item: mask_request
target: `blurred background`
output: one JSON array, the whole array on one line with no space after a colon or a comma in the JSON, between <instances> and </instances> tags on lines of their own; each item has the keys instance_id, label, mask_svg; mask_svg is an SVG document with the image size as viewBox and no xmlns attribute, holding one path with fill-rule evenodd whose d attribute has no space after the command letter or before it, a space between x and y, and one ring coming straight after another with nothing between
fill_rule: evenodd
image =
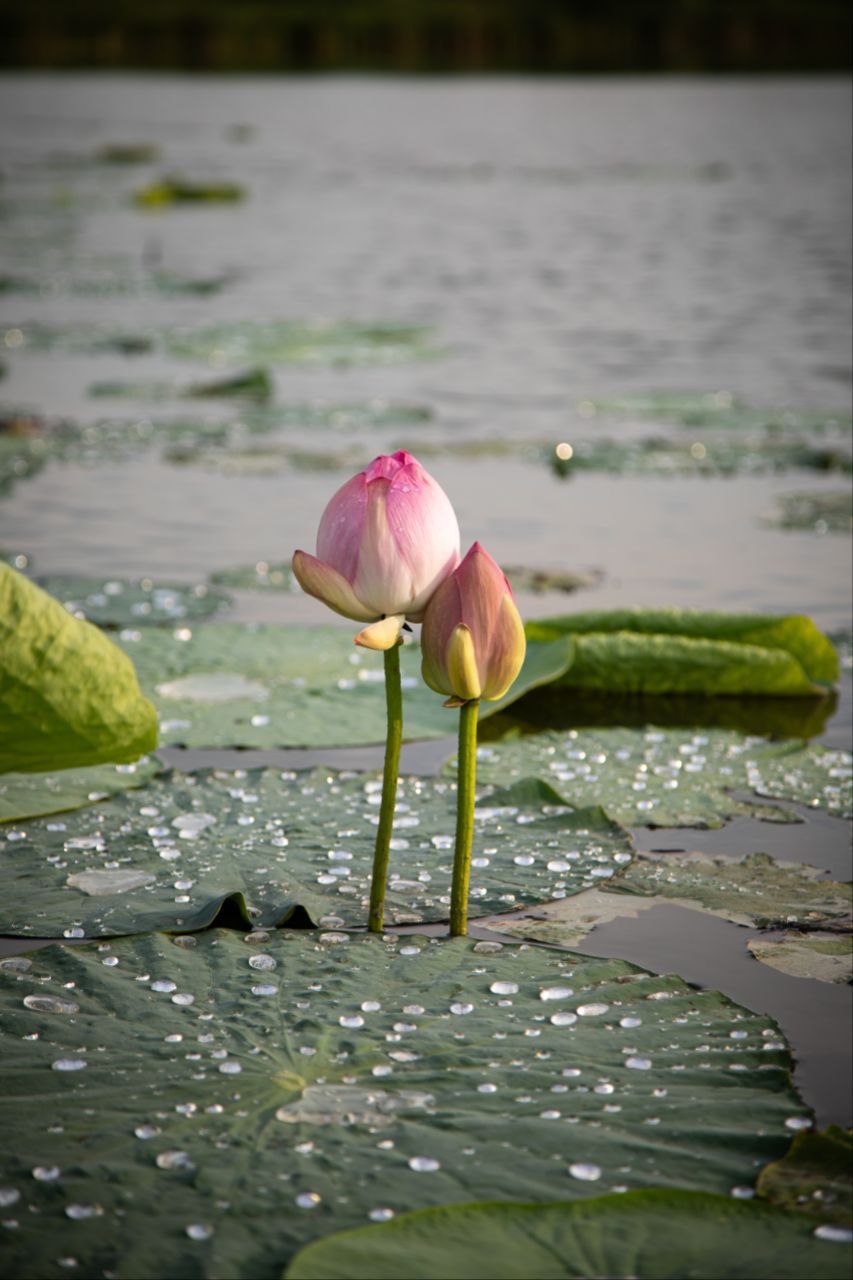
<instances>
[{"instance_id":1,"label":"blurred background","mask_svg":"<svg viewBox=\"0 0 853 1280\"><path fill-rule=\"evenodd\" d=\"M379 0L222 4L43 0L0 17L2 140L0 215L0 549L29 572L197 584L230 573L236 619L330 620L320 607L291 590L286 565L294 546L312 547L318 518L331 492L375 454L406 446L439 478L458 509L466 547L477 536L508 567L527 615L629 604L808 612L850 646L850 159L849 8L831 0L572 4L546 0ZM83 613L98 584L67 590Z\"/></svg>"}]
</instances>

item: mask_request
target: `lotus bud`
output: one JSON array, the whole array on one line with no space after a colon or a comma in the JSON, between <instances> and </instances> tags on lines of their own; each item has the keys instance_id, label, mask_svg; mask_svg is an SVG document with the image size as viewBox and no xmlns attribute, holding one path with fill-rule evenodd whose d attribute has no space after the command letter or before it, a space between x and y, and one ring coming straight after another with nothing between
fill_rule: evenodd
<instances>
[{"instance_id":1,"label":"lotus bud","mask_svg":"<svg viewBox=\"0 0 853 1280\"><path fill-rule=\"evenodd\" d=\"M435 592L426 610L421 635L423 677L430 689L449 696L448 706L478 699L497 700L507 692L521 669L526 649L524 629L507 580L495 561L478 543L474 543L462 562Z\"/></svg>"},{"instance_id":2,"label":"lotus bud","mask_svg":"<svg viewBox=\"0 0 853 1280\"><path fill-rule=\"evenodd\" d=\"M338 490L325 509L319 525L316 557L297 549L292 558L293 571L303 590L345 617L370 624L357 635L356 643L383 651L398 643L405 618L418 622L434 592L459 562L459 528L452 505L443 490L408 452L401 450L389 456L380 456Z\"/></svg>"}]
</instances>

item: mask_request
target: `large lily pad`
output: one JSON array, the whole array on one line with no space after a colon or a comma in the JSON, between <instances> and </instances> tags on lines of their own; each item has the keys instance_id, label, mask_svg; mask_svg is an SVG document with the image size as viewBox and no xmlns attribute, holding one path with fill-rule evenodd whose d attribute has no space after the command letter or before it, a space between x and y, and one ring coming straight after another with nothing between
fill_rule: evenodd
<instances>
[{"instance_id":1,"label":"large lily pad","mask_svg":"<svg viewBox=\"0 0 853 1280\"><path fill-rule=\"evenodd\" d=\"M155 775L160 767L153 761L144 756L139 762L115 766L105 765L57 770L52 773L7 773L0 775L0 823L72 810L97 802L116 792L142 787ZM4 833L0 827L0 843L4 838Z\"/></svg>"},{"instance_id":2,"label":"large lily pad","mask_svg":"<svg viewBox=\"0 0 853 1280\"><path fill-rule=\"evenodd\" d=\"M393 364L437 354L431 346L431 329L427 326L387 322L371 324L347 321L319 320L315 322L291 320L248 321L228 322L195 330L173 330L166 337L167 350L174 356L197 360L216 359L218 364L243 364L246 360L282 364Z\"/></svg>"},{"instance_id":3,"label":"large lily pad","mask_svg":"<svg viewBox=\"0 0 853 1280\"><path fill-rule=\"evenodd\" d=\"M732 793L749 791L776 799L794 801L842 817L853 811L849 754L794 742L780 744L723 730L692 731L650 728L643 730L616 729L552 731L480 747L479 781L498 783L530 775L549 776L570 805L601 804L613 818L629 826L682 827L719 827L727 817L742 815L773 821L797 821L797 816L784 809L741 798Z\"/></svg>"},{"instance_id":4,"label":"large lily pad","mask_svg":"<svg viewBox=\"0 0 853 1280\"><path fill-rule=\"evenodd\" d=\"M853 938L849 934L815 933L804 934L787 931L781 938L763 939L750 939L746 945L757 960L791 976L835 983L848 984L853 980Z\"/></svg>"},{"instance_id":5,"label":"large lily pad","mask_svg":"<svg viewBox=\"0 0 853 1280\"><path fill-rule=\"evenodd\" d=\"M847 1251L813 1236L813 1225L765 1205L699 1193L651 1189L551 1205L478 1203L421 1210L385 1224L335 1233L304 1248L286 1271L286 1280L395 1280L404 1275L410 1280L465 1280L486 1275L493 1280L607 1280L628 1276L641 1280L688 1276L693 1280L802 1280L803 1276L847 1278Z\"/></svg>"},{"instance_id":6,"label":"large lily pad","mask_svg":"<svg viewBox=\"0 0 853 1280\"><path fill-rule=\"evenodd\" d=\"M182 383L158 381L117 381L94 383L89 388L89 394L96 397L151 400L187 398L192 399L219 398L224 397L263 402L270 400L274 394L274 384L268 372L262 367L254 367L235 374Z\"/></svg>"},{"instance_id":7,"label":"large lily pad","mask_svg":"<svg viewBox=\"0 0 853 1280\"><path fill-rule=\"evenodd\" d=\"M542 950L412 938L389 939L286 933L273 938L209 932L192 941L156 936L99 948L52 948L0 968L0 1016L7 1039L3 1098L5 1213L20 1224L5 1239L4 1273L11 1278L49 1273L58 1257L75 1257L82 1274L267 1278L277 1275L298 1248L334 1228L358 1226L401 1210L469 1201L581 1199L616 1188L662 1187L721 1193L752 1185L759 1166L782 1155L793 1132L811 1122L790 1083L790 1058L774 1024L712 992L696 992L676 977L656 978L625 964Z\"/></svg>"},{"instance_id":8,"label":"large lily pad","mask_svg":"<svg viewBox=\"0 0 853 1280\"><path fill-rule=\"evenodd\" d=\"M366 917L381 786L378 778L320 771L299 775L268 771L165 776L138 792L115 796L87 810L0 830L0 932L24 936L97 936L139 932L142 928L189 929L210 921L211 904L239 891L261 923L276 924L299 906L299 916L359 927ZM481 915L574 892L616 876L632 860L629 836L598 809L572 811L555 803L551 788L531 779L477 808L470 914ZM388 921L443 920L448 916L455 822L455 787L444 781L410 778L400 783L387 906Z\"/></svg>"},{"instance_id":9,"label":"large lily pad","mask_svg":"<svg viewBox=\"0 0 853 1280\"><path fill-rule=\"evenodd\" d=\"M218 586L222 586L240 590L258 590L280 592L301 592L289 561L270 561L260 560L251 565L240 566L219 570L210 575L210 581Z\"/></svg>"},{"instance_id":10,"label":"large lily pad","mask_svg":"<svg viewBox=\"0 0 853 1280\"><path fill-rule=\"evenodd\" d=\"M769 927L795 922L812 925L815 921L848 919L851 907L851 886L826 879L815 867L778 861L758 852L741 859L712 858L699 853L653 856L641 854L607 890L591 889L538 908L532 917L494 922L505 932L544 943L570 947L578 944L596 927L616 919L635 917L641 912L666 903L706 912L745 926ZM752 951L774 944L749 941Z\"/></svg>"},{"instance_id":11,"label":"large lily pad","mask_svg":"<svg viewBox=\"0 0 853 1280\"><path fill-rule=\"evenodd\" d=\"M726 613L673 609L625 609L564 615L527 624L529 637L545 641L567 633L577 640L576 656L561 683L579 687L611 690L615 692L741 694L814 694L817 686L831 685L839 676L838 656L831 642L808 617Z\"/></svg>"},{"instance_id":12,"label":"large lily pad","mask_svg":"<svg viewBox=\"0 0 853 1280\"><path fill-rule=\"evenodd\" d=\"M819 534L834 533L849 533L853 527L853 494L848 489L841 491L796 492L781 495L776 499L775 508L764 518L767 523L786 530L808 530Z\"/></svg>"},{"instance_id":13,"label":"large lily pad","mask_svg":"<svg viewBox=\"0 0 853 1280\"><path fill-rule=\"evenodd\" d=\"M760 1195L778 1206L799 1211L848 1227L853 1227L853 1133L836 1126L829 1126L824 1132L803 1132L796 1135L790 1149L781 1160L769 1164L760 1173L757 1186Z\"/></svg>"},{"instance_id":14,"label":"large lily pad","mask_svg":"<svg viewBox=\"0 0 853 1280\"><path fill-rule=\"evenodd\" d=\"M851 420L849 410L800 410L754 406L725 391L710 392L655 392L596 398L582 402L579 408L583 417L615 416L648 419L665 423L673 423L686 428L713 427L739 431L760 429L774 432L803 431L832 434L850 432Z\"/></svg>"},{"instance_id":15,"label":"large lily pad","mask_svg":"<svg viewBox=\"0 0 853 1280\"><path fill-rule=\"evenodd\" d=\"M39 585L62 603L65 609L75 617L89 621L101 627L126 627L173 623L183 620L193 621L210 616L230 602L228 594L205 583L193 585L157 582L149 578L136 579L76 577L70 574L38 577Z\"/></svg>"},{"instance_id":16,"label":"large lily pad","mask_svg":"<svg viewBox=\"0 0 853 1280\"><path fill-rule=\"evenodd\" d=\"M32 772L109 762L126 764L154 748L158 740L154 707L141 695L132 662L98 629L71 616L62 605L5 563L0 562L0 773L10 770Z\"/></svg>"},{"instance_id":17,"label":"large lily pad","mask_svg":"<svg viewBox=\"0 0 853 1280\"><path fill-rule=\"evenodd\" d=\"M704 438L690 442L656 436L630 440L598 437L573 441L568 459L551 449L542 452L551 470L563 480L581 471L660 476L694 476L713 477L773 474L795 470L849 474L852 468L849 439L841 435L834 440L813 440L808 434L780 438L770 431L741 438Z\"/></svg>"},{"instance_id":18,"label":"large lily pad","mask_svg":"<svg viewBox=\"0 0 853 1280\"><path fill-rule=\"evenodd\" d=\"M121 641L136 665L143 687L158 707L163 742L198 747L235 746L256 747L355 745L383 742L387 731L382 656L353 646L354 631L332 626L308 627L211 623L195 628L179 628L173 632L149 630ZM420 679L420 649L408 644L401 654L404 692L404 735L407 739L434 738L457 733L457 716ZM530 643L523 670L504 700L481 704L484 718L511 704L528 690L553 681L566 667L572 640L562 636L554 641Z\"/></svg>"}]
</instances>

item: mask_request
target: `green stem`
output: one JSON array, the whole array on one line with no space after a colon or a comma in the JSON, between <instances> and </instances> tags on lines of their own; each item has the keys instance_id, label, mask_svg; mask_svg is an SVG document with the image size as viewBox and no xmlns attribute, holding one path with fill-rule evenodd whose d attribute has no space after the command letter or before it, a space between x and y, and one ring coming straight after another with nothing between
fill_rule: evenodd
<instances>
[{"instance_id":1,"label":"green stem","mask_svg":"<svg viewBox=\"0 0 853 1280\"><path fill-rule=\"evenodd\" d=\"M384 651L384 661L387 719L387 731L380 816L376 839L371 887L368 928L372 933L382 932L390 846L393 828L402 735L402 695L400 673L399 644L395 644L392 648Z\"/></svg>"},{"instance_id":2,"label":"green stem","mask_svg":"<svg viewBox=\"0 0 853 1280\"><path fill-rule=\"evenodd\" d=\"M461 706L459 731L457 812L454 865L451 891L450 936L465 936L467 932L467 916L475 801L477 724L479 700L472 700Z\"/></svg>"}]
</instances>

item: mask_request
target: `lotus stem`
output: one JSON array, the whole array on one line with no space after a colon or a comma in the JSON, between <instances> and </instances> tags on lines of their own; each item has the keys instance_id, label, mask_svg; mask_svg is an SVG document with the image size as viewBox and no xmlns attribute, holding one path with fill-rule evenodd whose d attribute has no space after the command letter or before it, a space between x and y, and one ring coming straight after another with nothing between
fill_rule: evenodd
<instances>
[{"instance_id":1,"label":"lotus stem","mask_svg":"<svg viewBox=\"0 0 853 1280\"><path fill-rule=\"evenodd\" d=\"M475 802L477 725L479 700L475 699L463 704L460 710L459 736L457 813L454 862L451 893L450 936L466 936L467 930L468 902Z\"/></svg>"},{"instance_id":2,"label":"lotus stem","mask_svg":"<svg viewBox=\"0 0 853 1280\"><path fill-rule=\"evenodd\" d=\"M375 847L370 899L368 929L374 933L380 933L383 928L385 898L391 838L393 829L402 735L402 695L400 671L399 644L395 644L384 652L384 663L387 721L387 730L380 814Z\"/></svg>"}]
</instances>

